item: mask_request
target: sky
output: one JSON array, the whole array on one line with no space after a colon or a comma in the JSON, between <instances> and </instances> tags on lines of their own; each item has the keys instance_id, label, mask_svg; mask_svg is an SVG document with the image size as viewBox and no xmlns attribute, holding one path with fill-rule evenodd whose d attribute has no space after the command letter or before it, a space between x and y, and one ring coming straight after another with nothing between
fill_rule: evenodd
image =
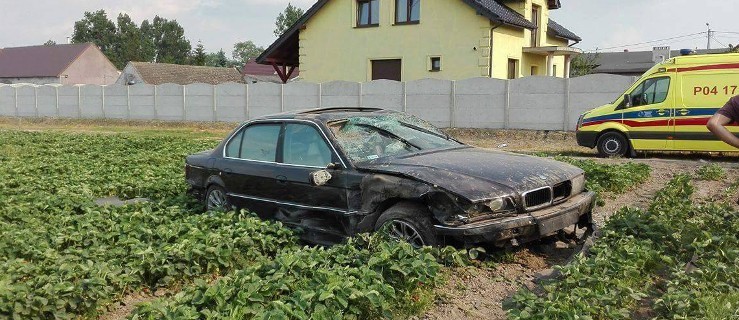
<instances>
[{"instance_id":1,"label":"sky","mask_svg":"<svg viewBox=\"0 0 739 320\"><path fill-rule=\"evenodd\" d=\"M145 19L152 19L155 15L176 20L184 27L187 37L194 46L201 40L207 51L215 52L222 48L228 53L232 52L233 44L239 41L252 40L258 45L267 46L275 40L273 33L275 17L290 3L304 9L309 8L316 0L64 0L0 0L0 48L42 44L48 40L53 40L58 43L66 43L66 38L72 34L74 22L82 18L84 12L105 9L112 21L122 12L129 14L135 22L139 23ZM710 23L712 29L722 33L714 33L713 48L739 43L739 25L733 23L739 10L739 0L561 0L563 8L551 12L551 18L585 39L576 46L586 51L650 50L654 46L670 45L673 49L690 48L705 48L707 44L706 23ZM650 42L649 41L674 38L669 40Z\"/></svg>"}]
</instances>

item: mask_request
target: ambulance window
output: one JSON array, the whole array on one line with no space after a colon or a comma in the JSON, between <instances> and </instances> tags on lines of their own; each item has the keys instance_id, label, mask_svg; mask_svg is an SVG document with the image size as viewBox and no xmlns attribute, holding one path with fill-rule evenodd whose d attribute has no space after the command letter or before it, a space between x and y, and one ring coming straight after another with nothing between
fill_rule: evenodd
<instances>
[{"instance_id":1,"label":"ambulance window","mask_svg":"<svg viewBox=\"0 0 739 320\"><path fill-rule=\"evenodd\" d=\"M662 77L658 78L647 79L634 90L631 95L632 99L632 107L661 103L665 101L667 97L669 89L670 81L670 77Z\"/></svg>"}]
</instances>

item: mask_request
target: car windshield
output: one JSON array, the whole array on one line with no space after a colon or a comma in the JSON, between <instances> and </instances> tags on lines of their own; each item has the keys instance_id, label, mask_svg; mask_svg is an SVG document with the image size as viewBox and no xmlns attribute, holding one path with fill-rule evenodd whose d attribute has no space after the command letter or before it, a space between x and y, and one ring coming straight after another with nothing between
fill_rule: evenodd
<instances>
[{"instance_id":1,"label":"car windshield","mask_svg":"<svg viewBox=\"0 0 739 320\"><path fill-rule=\"evenodd\" d=\"M330 122L329 126L341 147L350 159L354 162L365 162L388 156L399 156L414 153L425 150L443 149L462 146L462 144L452 139L446 134L427 122L413 116L402 114L389 114L391 115L367 116L359 116Z\"/></svg>"}]
</instances>

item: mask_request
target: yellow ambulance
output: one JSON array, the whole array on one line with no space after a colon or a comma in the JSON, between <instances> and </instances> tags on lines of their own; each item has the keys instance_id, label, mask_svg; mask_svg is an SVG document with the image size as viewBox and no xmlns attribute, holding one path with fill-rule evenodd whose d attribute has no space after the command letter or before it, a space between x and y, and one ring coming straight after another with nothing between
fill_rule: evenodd
<instances>
[{"instance_id":1,"label":"yellow ambulance","mask_svg":"<svg viewBox=\"0 0 739 320\"><path fill-rule=\"evenodd\" d=\"M591 148L596 148L601 156L614 156L635 155L637 151L663 150L674 151L696 151L739 152L739 150L719 140L706 127L708 120L735 95L739 95L739 54L688 55L672 58L651 68L620 97L612 103L594 109L580 116L577 126L577 140L579 145ZM739 126L734 122L728 129L739 136Z\"/></svg>"}]
</instances>

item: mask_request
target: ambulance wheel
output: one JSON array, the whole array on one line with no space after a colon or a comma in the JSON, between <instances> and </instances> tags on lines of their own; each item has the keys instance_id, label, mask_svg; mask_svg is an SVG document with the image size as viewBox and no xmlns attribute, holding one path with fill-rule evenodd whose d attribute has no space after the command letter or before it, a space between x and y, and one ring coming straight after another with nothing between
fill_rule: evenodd
<instances>
[{"instance_id":1,"label":"ambulance wheel","mask_svg":"<svg viewBox=\"0 0 739 320\"><path fill-rule=\"evenodd\" d=\"M607 132L601 136L598 140L597 145L599 156L604 157L621 157L626 155L630 148L628 141L624 135L620 133L616 132Z\"/></svg>"}]
</instances>

